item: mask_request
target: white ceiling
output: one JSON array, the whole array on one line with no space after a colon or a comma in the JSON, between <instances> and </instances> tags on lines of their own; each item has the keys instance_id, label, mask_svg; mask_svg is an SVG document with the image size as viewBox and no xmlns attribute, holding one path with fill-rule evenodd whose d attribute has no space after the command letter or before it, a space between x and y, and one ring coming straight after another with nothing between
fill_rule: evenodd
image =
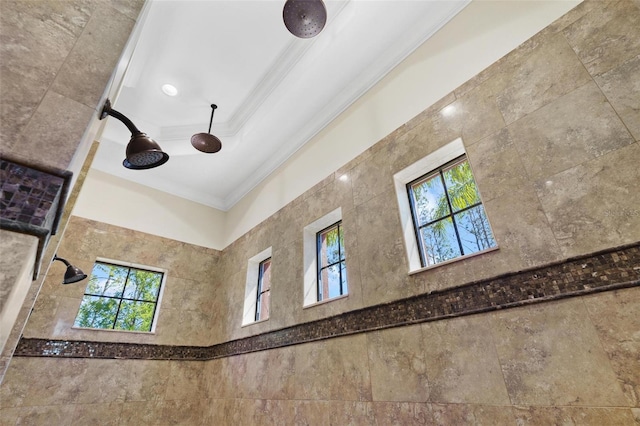
<instances>
[{"instance_id":1,"label":"white ceiling","mask_svg":"<svg viewBox=\"0 0 640 426\"><path fill-rule=\"evenodd\" d=\"M283 0L233 1L213 0L154 0L146 5L140 35L117 98L112 100L114 108L132 120L138 128L157 141L170 158L166 164L150 170L128 170L121 165L130 135L125 125L110 117L99 139L101 143L92 168L222 210L227 210L231 207L408 55L468 4L469 0L412 1L384 0L327 1L328 20L324 32L312 39L298 39L287 31L282 20ZM190 145L192 134L208 131L212 103L218 104L211 132L222 140L222 150L214 154L201 153ZM167 96L160 90L164 83L174 84L180 93L174 97Z\"/></svg>"}]
</instances>

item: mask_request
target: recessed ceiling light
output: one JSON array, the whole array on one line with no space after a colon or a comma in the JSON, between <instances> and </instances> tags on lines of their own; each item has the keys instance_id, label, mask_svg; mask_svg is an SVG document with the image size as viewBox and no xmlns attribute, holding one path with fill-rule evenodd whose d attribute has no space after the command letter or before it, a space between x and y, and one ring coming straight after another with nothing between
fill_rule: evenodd
<instances>
[{"instance_id":1,"label":"recessed ceiling light","mask_svg":"<svg viewBox=\"0 0 640 426\"><path fill-rule=\"evenodd\" d=\"M176 96L178 93L178 91L176 87L170 84L164 84L162 87L162 89L163 93L169 96Z\"/></svg>"}]
</instances>

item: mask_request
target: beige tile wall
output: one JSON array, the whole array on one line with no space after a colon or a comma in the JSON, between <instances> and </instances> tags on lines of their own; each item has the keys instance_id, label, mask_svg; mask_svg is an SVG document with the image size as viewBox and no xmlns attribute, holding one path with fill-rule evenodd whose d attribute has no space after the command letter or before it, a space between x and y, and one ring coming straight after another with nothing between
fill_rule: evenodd
<instances>
[{"instance_id":1,"label":"beige tile wall","mask_svg":"<svg viewBox=\"0 0 640 426\"><path fill-rule=\"evenodd\" d=\"M225 333L236 338L451 286L640 240L640 193L636 188L640 178L640 147L637 130L640 119L640 24L640 10L631 0L585 2L359 156L225 249L223 279L234 293L222 302L229 322ZM409 276L408 267L392 175L458 137L462 138L500 250ZM302 227L338 207L342 207L349 285L349 298L301 310ZM265 322L240 329L242 305L232 301L240 300L246 274L247 258L273 246L271 319Z\"/></svg>"},{"instance_id":2,"label":"beige tile wall","mask_svg":"<svg viewBox=\"0 0 640 426\"><path fill-rule=\"evenodd\" d=\"M631 425L640 408L638 403L640 323L634 313L640 311L640 289L634 288L569 300L387 330L203 362L29 358L15 358L0 389L0 424L61 425L97 424L132 425L249 425L268 424L353 425L428 424L541 425L562 424L597 425Z\"/></svg>"},{"instance_id":3,"label":"beige tile wall","mask_svg":"<svg viewBox=\"0 0 640 426\"><path fill-rule=\"evenodd\" d=\"M40 1L2 0L0 17L0 33L3 39L2 58L2 84L0 90L2 107L0 125L0 147L2 152L10 152L13 156L63 169L67 168L95 111L132 30L144 0L107 0L101 1L89 0Z\"/></svg>"},{"instance_id":4,"label":"beige tile wall","mask_svg":"<svg viewBox=\"0 0 640 426\"><path fill-rule=\"evenodd\" d=\"M161 307L158 335L141 341L174 344L212 344L367 306L640 240L640 195L636 188L640 178L638 59L640 52L640 7L637 0L587 1L361 155L219 253L74 217L59 253L89 270L96 255L169 268L165 302ZM14 358L0 389L0 416L6 424L171 424L207 425L266 424L436 424L539 425L558 424L625 425L640 421L640 322L640 288L636 288L496 312L375 332L203 362ZM409 276L392 181L393 174L459 136L463 138L500 250ZM350 297L302 310L302 227L338 207L342 206ZM82 337L68 327L81 296L77 289L57 284L63 270L53 269L24 335L31 337L106 339L103 332L81 332ZM273 249L271 319L241 329L247 260L271 245ZM454 116L444 116L440 111L449 104L456 107ZM197 267L192 276L184 271L190 263Z\"/></svg>"},{"instance_id":5,"label":"beige tile wall","mask_svg":"<svg viewBox=\"0 0 640 426\"><path fill-rule=\"evenodd\" d=\"M66 267L60 262L55 262L49 270L24 331L24 337L39 337L58 339L130 342L181 345L207 345L211 339L210 326L213 317L211 307L213 303L219 296L219 287L215 272L219 261L220 251L196 246L103 223L72 216L66 229L63 241L58 251L59 255L89 274L97 257L164 269L167 271L155 333L151 334L79 329L72 328L86 285L86 281L69 285L61 285L61 279Z\"/></svg>"},{"instance_id":6,"label":"beige tile wall","mask_svg":"<svg viewBox=\"0 0 640 426\"><path fill-rule=\"evenodd\" d=\"M1 0L0 5L0 58L0 155L7 154L27 162L62 169L73 168L72 172L82 174L79 169L86 153L76 153L89 124L101 107L100 102L109 80L136 22L144 0ZM42 282L41 275L29 289L0 358L0 376L1 380ZM33 258L28 251L13 243L13 238L0 239L1 263L16 254L25 264L33 264ZM59 238L54 235L42 257L51 259ZM70 207L60 222L60 230L64 229ZM7 277L0 274L2 285L14 286L13 282L6 283ZM70 205L74 199L75 188L67 201ZM75 155L81 155L73 161Z\"/></svg>"}]
</instances>

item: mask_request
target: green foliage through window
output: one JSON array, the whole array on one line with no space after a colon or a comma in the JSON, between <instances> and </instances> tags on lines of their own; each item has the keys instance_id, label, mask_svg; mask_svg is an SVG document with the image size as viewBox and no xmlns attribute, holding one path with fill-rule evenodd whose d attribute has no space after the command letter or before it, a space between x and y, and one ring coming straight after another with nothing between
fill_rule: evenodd
<instances>
[{"instance_id":1,"label":"green foliage through window","mask_svg":"<svg viewBox=\"0 0 640 426\"><path fill-rule=\"evenodd\" d=\"M318 293L318 301L320 301L347 294L347 279L345 259L344 240L341 222L339 222L317 233L317 237Z\"/></svg>"},{"instance_id":2,"label":"green foliage through window","mask_svg":"<svg viewBox=\"0 0 640 426\"><path fill-rule=\"evenodd\" d=\"M96 262L91 273L74 325L78 327L138 331L151 331L162 281L163 273L101 262Z\"/></svg>"},{"instance_id":3,"label":"green foliage through window","mask_svg":"<svg viewBox=\"0 0 640 426\"><path fill-rule=\"evenodd\" d=\"M443 167L419 178L407 185L416 232L423 266L428 266L495 247L496 245L488 220L481 202L480 196L468 162L464 156Z\"/></svg>"}]
</instances>

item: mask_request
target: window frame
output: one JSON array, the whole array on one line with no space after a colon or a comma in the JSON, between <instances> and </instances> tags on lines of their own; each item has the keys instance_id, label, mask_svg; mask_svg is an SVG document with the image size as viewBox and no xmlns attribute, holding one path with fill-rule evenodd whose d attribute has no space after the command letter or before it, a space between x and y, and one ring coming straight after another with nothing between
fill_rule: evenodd
<instances>
[{"instance_id":1,"label":"window frame","mask_svg":"<svg viewBox=\"0 0 640 426\"><path fill-rule=\"evenodd\" d=\"M468 162L468 157L464 154L456 158L406 184L406 188L410 203L415 234L420 252L421 260L423 267L430 267L447 261L430 264L424 249L424 243L421 231L424 228L441 221L451 218L459 250L461 255L448 260L451 260L477 253L486 249L481 250L471 253L465 253L465 249L461 239L456 216L464 212L479 206L483 205L482 200L458 210L454 210L448 190L444 173L445 172L464 162ZM444 193L449 210L449 213L420 225L418 221L418 213L416 207L416 201L414 191L414 187L435 178L436 176L440 177L444 189ZM474 177L474 184L477 190L477 185Z\"/></svg>"},{"instance_id":2,"label":"window frame","mask_svg":"<svg viewBox=\"0 0 640 426\"><path fill-rule=\"evenodd\" d=\"M270 257L259 263L258 270L258 278L256 300L255 316L254 317L255 322L263 321L269 319L270 307L271 274L272 258ZM268 308L266 317L263 316L261 311L262 305L262 301L265 293L268 293L267 304ZM265 267L263 266L268 263L269 267L268 278L268 289L264 290Z\"/></svg>"},{"instance_id":3,"label":"window frame","mask_svg":"<svg viewBox=\"0 0 640 426\"><path fill-rule=\"evenodd\" d=\"M411 204L412 197L408 192L408 184L426 178L438 170L446 167L462 156L466 156L466 152L461 138L457 138L426 156L398 172L393 176L399 210L409 269L408 274L415 274L431 268L438 267L499 249L499 244L490 222L490 218L486 214L496 245L493 247L466 255L460 256L438 263L423 267L420 240L416 226ZM479 187L476 180L476 186L483 206Z\"/></svg>"},{"instance_id":4,"label":"window frame","mask_svg":"<svg viewBox=\"0 0 640 426\"><path fill-rule=\"evenodd\" d=\"M83 330L90 330L112 332L155 334L155 331L158 320L159 314L167 277L167 269L117 260L98 257L94 262L91 274L88 275L90 280L93 273L93 269L97 263L116 266L119 267L128 268L127 276L127 280L132 269L157 273L162 274L154 308L153 317L149 330L128 330L112 328L104 328L86 327L75 325L82 305L82 300L79 306L73 321L72 329ZM108 296L101 295L87 294L87 288L90 282L87 282L82 296L91 296L108 298L121 300L115 317L114 328L117 321L117 315L119 312L122 300L142 301L148 303L152 303L151 301Z\"/></svg>"},{"instance_id":5,"label":"window frame","mask_svg":"<svg viewBox=\"0 0 640 426\"><path fill-rule=\"evenodd\" d=\"M303 305L303 309L346 298L350 295L347 284L347 292L341 296L336 297L319 301L317 293L318 284L317 253L317 233L337 222L342 220L342 211L340 206L334 210L317 219L303 228ZM347 260L345 255L345 268L348 277L347 264Z\"/></svg>"},{"instance_id":6,"label":"window frame","mask_svg":"<svg viewBox=\"0 0 640 426\"><path fill-rule=\"evenodd\" d=\"M342 243L338 239L338 261L322 267L321 254L322 256L322 235L334 229L338 230L338 236L340 236L342 228L343 228L341 219L335 223L328 226L316 233L316 256L317 278L317 301L321 302L345 296L348 292L348 282L346 274L346 257L344 248ZM334 297L324 296L322 290L322 278L321 280L322 271L336 265L340 265L339 271L340 289L340 294ZM343 281L343 268L345 277Z\"/></svg>"},{"instance_id":7,"label":"window frame","mask_svg":"<svg viewBox=\"0 0 640 426\"><path fill-rule=\"evenodd\" d=\"M247 271L245 285L245 292L241 325L242 327L270 320L270 316L262 319L256 320L256 314L258 298L258 281L260 277L260 266L263 261L271 258L271 267L273 267L272 251L272 247L269 247L248 259L247 264ZM270 291L273 280L271 278L270 287ZM271 304L271 296L269 302ZM270 307L268 312L271 312Z\"/></svg>"}]
</instances>

